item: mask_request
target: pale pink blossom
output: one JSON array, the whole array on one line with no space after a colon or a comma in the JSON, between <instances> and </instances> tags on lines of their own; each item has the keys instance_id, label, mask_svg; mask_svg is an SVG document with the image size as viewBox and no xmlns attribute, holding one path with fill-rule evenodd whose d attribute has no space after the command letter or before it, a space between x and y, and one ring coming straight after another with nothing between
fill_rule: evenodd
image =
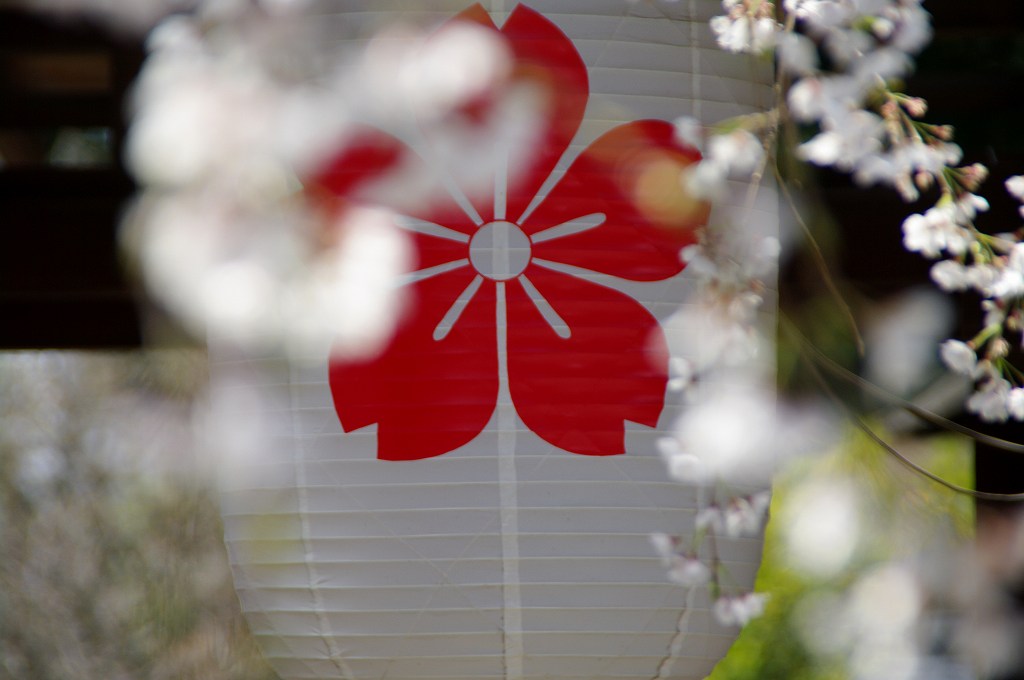
<instances>
[{"instance_id":1,"label":"pale pink blossom","mask_svg":"<svg viewBox=\"0 0 1024 680\"><path fill-rule=\"evenodd\" d=\"M727 175L749 176L763 164L765 156L762 142L754 135L748 131L739 129L727 133L714 135L708 140L708 151L703 163L711 162L724 168Z\"/></svg>"},{"instance_id":2,"label":"pale pink blossom","mask_svg":"<svg viewBox=\"0 0 1024 680\"><path fill-rule=\"evenodd\" d=\"M1016 387L1011 389L1007 397L1007 408L1010 416L1016 420L1024 420L1024 388Z\"/></svg>"},{"instance_id":3,"label":"pale pink blossom","mask_svg":"<svg viewBox=\"0 0 1024 680\"><path fill-rule=\"evenodd\" d=\"M734 538L757 535L761 531L768 505L768 497L759 494L755 497L741 497L731 499L723 511L724 533L727 537Z\"/></svg>"},{"instance_id":4,"label":"pale pink blossom","mask_svg":"<svg viewBox=\"0 0 1024 680\"><path fill-rule=\"evenodd\" d=\"M1020 175L1008 177L1005 183L1006 190L1015 198L1019 201L1024 201L1024 176Z\"/></svg>"},{"instance_id":5,"label":"pale pink blossom","mask_svg":"<svg viewBox=\"0 0 1024 680\"><path fill-rule=\"evenodd\" d=\"M931 279L943 290L948 292L961 291L967 289L971 284L968 274L968 268L961 263L955 260L943 260L935 264L931 267L930 274Z\"/></svg>"},{"instance_id":6,"label":"pale pink blossom","mask_svg":"<svg viewBox=\"0 0 1024 680\"><path fill-rule=\"evenodd\" d=\"M969 230L957 223L955 206L948 204L931 208L923 214L914 214L905 219L903 223L904 245L908 250L922 253L925 257L936 258L944 251L956 255L963 255L974 240Z\"/></svg>"},{"instance_id":7,"label":"pale pink blossom","mask_svg":"<svg viewBox=\"0 0 1024 680\"><path fill-rule=\"evenodd\" d=\"M695 527L696 531L701 532L710 531L721 532L724 527L724 516L720 507L713 504L699 510L695 518Z\"/></svg>"},{"instance_id":8,"label":"pale pink blossom","mask_svg":"<svg viewBox=\"0 0 1024 680\"><path fill-rule=\"evenodd\" d=\"M882 119L874 113L860 110L847 113L839 118L825 118L822 123L823 131L797 149L797 156L821 166L834 166L843 171L850 171L857 167L864 158L878 152L882 147L884 128Z\"/></svg>"},{"instance_id":9,"label":"pale pink blossom","mask_svg":"<svg viewBox=\"0 0 1024 680\"><path fill-rule=\"evenodd\" d=\"M669 360L669 378L667 386L668 390L677 392L684 391L693 386L699 377L696 371L694 364L691 360L680 357L671 357Z\"/></svg>"},{"instance_id":10,"label":"pale pink blossom","mask_svg":"<svg viewBox=\"0 0 1024 680\"><path fill-rule=\"evenodd\" d=\"M968 398L966 405L968 410L978 415L982 420L990 422L999 422L1006 421L1010 415L1008 401L1010 396L1011 386L1007 380L996 377L990 377L982 382L977 391Z\"/></svg>"},{"instance_id":11,"label":"pale pink blossom","mask_svg":"<svg viewBox=\"0 0 1024 680\"><path fill-rule=\"evenodd\" d=\"M706 584L711 579L711 569L694 555L686 551L680 538L661 533L656 533L651 535L650 539L664 566L668 568L668 576L671 581L685 587L694 587Z\"/></svg>"},{"instance_id":12,"label":"pale pink blossom","mask_svg":"<svg viewBox=\"0 0 1024 680\"><path fill-rule=\"evenodd\" d=\"M759 54L773 47L780 27L778 23L761 11L752 13L745 7L745 3L727 3L722 3L729 11L729 15L713 17L708 24L715 35L718 45L723 49L731 52ZM761 3L765 8L771 3Z\"/></svg>"},{"instance_id":13,"label":"pale pink blossom","mask_svg":"<svg viewBox=\"0 0 1024 680\"><path fill-rule=\"evenodd\" d=\"M781 68L793 74L800 75L809 75L817 71L818 61L817 48L812 40L806 36L793 32L784 32L779 35L777 42L776 51Z\"/></svg>"},{"instance_id":14,"label":"pale pink blossom","mask_svg":"<svg viewBox=\"0 0 1024 680\"><path fill-rule=\"evenodd\" d=\"M970 285L979 292L988 297L992 297L992 288L1000 276L1000 270L996 267L990 264L978 264L967 267L967 275Z\"/></svg>"},{"instance_id":15,"label":"pale pink blossom","mask_svg":"<svg viewBox=\"0 0 1024 680\"><path fill-rule=\"evenodd\" d=\"M940 347L940 356L949 369L957 373L965 375L974 375L977 365L977 356L974 350L970 346L963 342L955 339L951 339L944 342Z\"/></svg>"},{"instance_id":16,"label":"pale pink blossom","mask_svg":"<svg viewBox=\"0 0 1024 680\"><path fill-rule=\"evenodd\" d=\"M751 620L763 614L767 596L762 593L748 593L740 595L719 597L714 603L713 610L716 620L723 626L737 625L744 626Z\"/></svg>"},{"instance_id":17,"label":"pale pink blossom","mask_svg":"<svg viewBox=\"0 0 1024 680\"><path fill-rule=\"evenodd\" d=\"M704 145L704 128L700 121L691 116L682 116L675 119L674 124L674 134L677 141L697 149L703 149Z\"/></svg>"},{"instance_id":18,"label":"pale pink blossom","mask_svg":"<svg viewBox=\"0 0 1024 680\"><path fill-rule=\"evenodd\" d=\"M706 564L695 557L684 555L677 555L670 561L668 575L669 579L679 585L686 587L696 587L708 583L711 578L711 570Z\"/></svg>"}]
</instances>

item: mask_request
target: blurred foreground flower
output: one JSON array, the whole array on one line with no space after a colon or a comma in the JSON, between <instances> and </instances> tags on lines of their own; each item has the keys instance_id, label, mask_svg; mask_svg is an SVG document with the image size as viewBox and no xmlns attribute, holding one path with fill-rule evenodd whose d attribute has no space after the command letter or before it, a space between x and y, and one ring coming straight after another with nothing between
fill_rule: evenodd
<instances>
[{"instance_id":1,"label":"blurred foreground flower","mask_svg":"<svg viewBox=\"0 0 1024 680\"><path fill-rule=\"evenodd\" d=\"M435 203L457 183L464 183L471 199L494 185L480 185L498 158L480 150L482 139L523 154L534 148L536 105L533 89L509 81L508 47L477 23L463 22L454 29L428 35L411 26L398 26L371 38L362 52L344 48L320 26L317 13L302 11L301 3L229 4L201 1L193 14L169 17L149 37L150 52L137 85L128 148L128 162L145 189L128 219L125 240L141 259L143 272L154 294L197 335L250 347L283 349L293 358L310 357L332 347L342 355L372 356L390 336L404 306L400 277L418 267L406 223L400 216L381 209L329 209L302 185L339 150L365 143L352 120L371 118L421 151L428 138L431 163L418 168L398 168L396 208Z\"/></svg>"}]
</instances>

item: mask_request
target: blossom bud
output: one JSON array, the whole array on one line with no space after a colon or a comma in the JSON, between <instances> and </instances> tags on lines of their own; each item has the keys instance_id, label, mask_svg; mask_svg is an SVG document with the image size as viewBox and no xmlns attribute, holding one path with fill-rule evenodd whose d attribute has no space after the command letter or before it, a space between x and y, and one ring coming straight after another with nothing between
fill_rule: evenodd
<instances>
[{"instance_id":1,"label":"blossom bud","mask_svg":"<svg viewBox=\"0 0 1024 680\"><path fill-rule=\"evenodd\" d=\"M1013 332L1019 332L1022 328L1020 316L1020 310L1018 309L1006 318L1006 328Z\"/></svg>"},{"instance_id":2,"label":"blossom bud","mask_svg":"<svg viewBox=\"0 0 1024 680\"><path fill-rule=\"evenodd\" d=\"M933 184L934 179L932 174L923 170L917 172L914 177L914 181L918 188L924 191L930 188Z\"/></svg>"},{"instance_id":3,"label":"blossom bud","mask_svg":"<svg viewBox=\"0 0 1024 680\"><path fill-rule=\"evenodd\" d=\"M932 133L938 138L944 141L948 141L952 140L954 132L953 126L949 125L937 125L933 127Z\"/></svg>"},{"instance_id":4,"label":"blossom bud","mask_svg":"<svg viewBox=\"0 0 1024 680\"><path fill-rule=\"evenodd\" d=\"M993 340L989 343L989 348L986 354L988 359L993 359L1002 358L1008 355L1010 350L1010 343L1004 338L1000 337Z\"/></svg>"},{"instance_id":5,"label":"blossom bud","mask_svg":"<svg viewBox=\"0 0 1024 680\"><path fill-rule=\"evenodd\" d=\"M1008 178L1005 182L1006 190L1015 198L1019 201L1024 201L1024 175L1016 175Z\"/></svg>"},{"instance_id":6,"label":"blossom bud","mask_svg":"<svg viewBox=\"0 0 1024 680\"><path fill-rule=\"evenodd\" d=\"M919 198L920 194L914 186L908 174L897 175L893 180L894 185L903 200L907 202L911 202L915 201Z\"/></svg>"},{"instance_id":7,"label":"blossom bud","mask_svg":"<svg viewBox=\"0 0 1024 680\"><path fill-rule=\"evenodd\" d=\"M973 164L962 169L964 179L969 183L968 190L973 192L987 177L989 172L987 167L979 162Z\"/></svg>"},{"instance_id":8,"label":"blossom bud","mask_svg":"<svg viewBox=\"0 0 1024 680\"><path fill-rule=\"evenodd\" d=\"M916 118L923 116L927 111L927 103L923 98L915 97L905 99L903 104L909 114Z\"/></svg>"},{"instance_id":9,"label":"blossom bud","mask_svg":"<svg viewBox=\"0 0 1024 680\"><path fill-rule=\"evenodd\" d=\"M887 40L892 35L894 28L893 22L887 19L879 17L874 19L871 24L871 30L879 40Z\"/></svg>"}]
</instances>

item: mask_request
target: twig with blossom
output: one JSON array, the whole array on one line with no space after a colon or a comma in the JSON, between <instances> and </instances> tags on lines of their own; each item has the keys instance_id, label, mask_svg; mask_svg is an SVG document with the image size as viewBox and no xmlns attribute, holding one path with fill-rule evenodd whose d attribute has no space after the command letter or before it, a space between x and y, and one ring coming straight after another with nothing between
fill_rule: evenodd
<instances>
[{"instance_id":1,"label":"twig with blossom","mask_svg":"<svg viewBox=\"0 0 1024 680\"><path fill-rule=\"evenodd\" d=\"M679 135L705 151L704 160L689 169L683 180L693 194L710 199L723 195L729 177L747 180L755 190L765 163L777 161L773 154L780 127L798 124L817 128L811 138L795 146L795 158L848 173L861 185L885 184L893 187L905 201L917 200L923 191L939 188L937 205L922 215L910 215L903 225L905 247L933 258L948 256L933 268L932 277L944 290L976 289L984 296L985 328L969 342L947 341L941 353L948 366L977 380L978 389L966 406L988 420L1024 419L1024 375L1008 362L1007 332L1024 332L1024 245L1019 244L1022 231L990 237L974 227L974 217L989 206L976 192L988 172L981 164L960 165L962 152L952 141L952 128L922 121L928 103L899 91L899 80L912 70L913 56L931 40L931 26L920 0L784 0L780 6L769 0L722 0L726 14L710 21L718 43L724 50L760 55L774 49L779 70L776 107L769 112L725 121L703 140L698 122L684 118L678 124ZM720 225L710 225L697 246L691 246L682 255L699 279L703 318L718 320L716 351L687 360L676 359L673 384L688 389L708 382L707 376L751 357L756 340L755 319L766 278L742 270L744 247ZM673 437L663 442L663 452L674 475L688 482L695 472L714 480L730 473L736 452L720 452L709 438L702 439L691 415L697 413L706 422L719 422L709 410L713 397L683 413ZM676 579L691 585L694 575L706 575L714 591L713 568L695 568L696 547L706 532L723 528L706 524L695 529L694 539L658 537L655 541ZM1012 178L1006 188L1024 202L1024 177ZM835 298L843 300L826 270L825 278ZM708 469L708 461L716 458L717 469ZM792 202L782 176L783 194Z\"/></svg>"},{"instance_id":2,"label":"twig with blossom","mask_svg":"<svg viewBox=\"0 0 1024 680\"><path fill-rule=\"evenodd\" d=\"M952 141L953 128L920 120L927 112L927 101L899 91L897 82L911 71L914 55L931 40L930 20L919 0L784 0L780 8L768 0L723 0L726 13L710 23L723 50L760 54L774 47L785 97L780 103L780 119L817 126L816 134L795 149L801 160L849 173L861 185L888 184L906 201L918 200L922 191L938 188L939 200L925 212L908 216L902 226L905 248L937 261L930 270L933 281L946 293L972 289L980 295L984 321L978 333L967 341L949 340L941 347L941 357L950 369L973 379L977 387L965 406L987 421L1024 420L1024 373L1008 360L1013 338L1024 345L1024 248L1021 229L994 235L980 231L975 224L977 213L989 210L988 202L976 193L989 171L980 163L960 165L962 152ZM1024 202L1024 175L1008 178L1006 188L1018 201ZM781 12L783 23L773 20L773 12ZM821 67L820 55L827 57L828 68Z\"/></svg>"}]
</instances>

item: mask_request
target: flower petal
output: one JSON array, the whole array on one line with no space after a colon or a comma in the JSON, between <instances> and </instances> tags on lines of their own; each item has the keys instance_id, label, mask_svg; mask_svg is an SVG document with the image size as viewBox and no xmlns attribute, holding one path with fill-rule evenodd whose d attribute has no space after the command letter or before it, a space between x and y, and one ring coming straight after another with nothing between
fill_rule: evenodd
<instances>
[{"instance_id":1,"label":"flower petal","mask_svg":"<svg viewBox=\"0 0 1024 680\"><path fill-rule=\"evenodd\" d=\"M410 309L386 348L377 357L358 359L337 355L332 358L328 375L335 406L344 431L350 431L377 423L378 458L389 460L411 460L438 456L462 446L476 437L488 422L497 402L498 380L495 285L489 281L472 286L478 275L469 266L421 281L410 287ZM455 323L442 339L435 340L437 330L463 292L471 297Z\"/></svg>"},{"instance_id":2,"label":"flower petal","mask_svg":"<svg viewBox=\"0 0 1024 680\"><path fill-rule=\"evenodd\" d=\"M544 130L535 150L531 167L514 182L510 182L508 201L508 216L515 220L523 213L570 144L582 121L589 96L589 82L586 66L573 43L557 26L538 12L520 4L514 9L501 29L511 44L515 59L515 78L527 79L539 86L545 97Z\"/></svg>"},{"instance_id":3,"label":"flower petal","mask_svg":"<svg viewBox=\"0 0 1024 680\"><path fill-rule=\"evenodd\" d=\"M654 427L662 410L667 380L667 357L664 335L656 320L641 305L622 293L578 278L532 266L525 271L526 278L550 304L569 328L569 338L560 337L541 313L520 280L510 281L506 287L508 330L508 367L510 392L520 418L534 432L553 445L572 452L590 455L608 455L624 453L624 421L628 420Z\"/></svg>"},{"instance_id":4,"label":"flower petal","mask_svg":"<svg viewBox=\"0 0 1024 680\"><path fill-rule=\"evenodd\" d=\"M683 169L699 160L699 151L676 143L672 124L661 121L645 120L619 126L599 138L579 156L558 184L531 215L520 225L534 242L533 256L632 280L643 281L661 280L677 274L684 266L679 257L680 248L696 241L696 230L707 222L710 205L688 194L680 180ZM604 215L604 221L595 228L545 240L542 232L594 213Z\"/></svg>"},{"instance_id":5,"label":"flower petal","mask_svg":"<svg viewBox=\"0 0 1024 680\"><path fill-rule=\"evenodd\" d=\"M329 213L339 213L352 204L384 208L404 216L443 226L450 230L471 236L478 228L437 180L437 175L419 155L398 139L378 129L367 126L353 126L346 145L321 166L306 183L308 194L323 204ZM468 257L468 247L462 242L413 231L413 237L418 255L417 268L426 268Z\"/></svg>"},{"instance_id":6,"label":"flower petal","mask_svg":"<svg viewBox=\"0 0 1024 680\"><path fill-rule=\"evenodd\" d=\"M417 112L424 136L485 221L518 218L526 209L571 142L581 123L590 93L587 69L572 41L551 20L523 5L517 5L499 30L484 9L477 3L439 28L431 40L442 41L462 34L451 29L464 22L493 31L500 47L507 48L507 69L497 70L489 88L459 105L440 121L428 110Z\"/></svg>"}]
</instances>

